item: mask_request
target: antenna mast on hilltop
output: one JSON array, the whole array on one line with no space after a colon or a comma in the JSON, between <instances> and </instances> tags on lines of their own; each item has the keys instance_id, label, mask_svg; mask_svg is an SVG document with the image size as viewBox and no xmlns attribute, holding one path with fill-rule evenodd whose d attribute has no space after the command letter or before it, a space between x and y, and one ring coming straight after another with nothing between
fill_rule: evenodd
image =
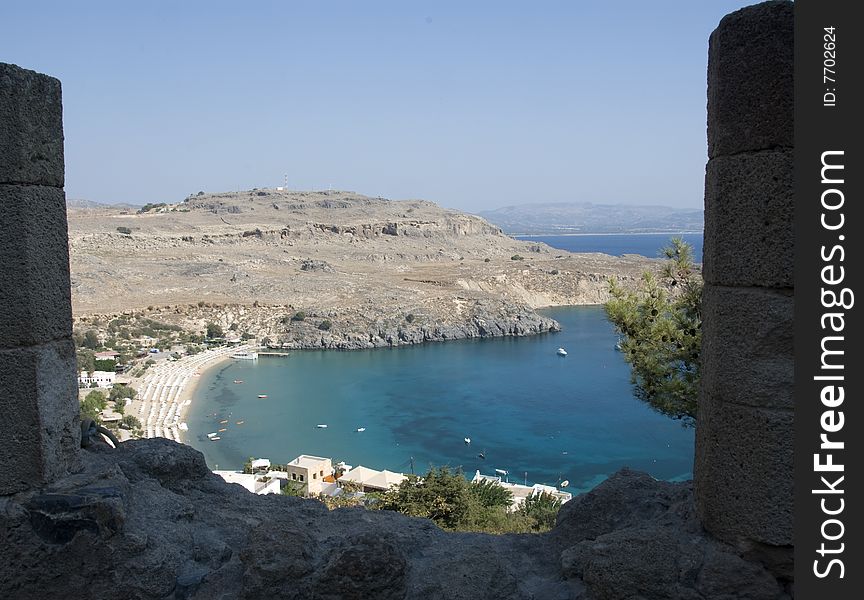
<instances>
[{"instance_id":1,"label":"antenna mast on hilltop","mask_svg":"<svg viewBox=\"0 0 864 600\"><path fill-rule=\"evenodd\" d=\"M288 174L287 176L287 172L284 176L284 181L283 186L287 191Z\"/></svg>"}]
</instances>

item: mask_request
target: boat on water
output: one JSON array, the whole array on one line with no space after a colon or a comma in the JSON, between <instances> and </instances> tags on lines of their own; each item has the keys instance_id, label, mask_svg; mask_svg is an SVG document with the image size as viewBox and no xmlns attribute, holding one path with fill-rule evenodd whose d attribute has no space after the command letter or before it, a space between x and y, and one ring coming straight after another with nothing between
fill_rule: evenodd
<instances>
[{"instance_id":1,"label":"boat on water","mask_svg":"<svg viewBox=\"0 0 864 600\"><path fill-rule=\"evenodd\" d=\"M329 426L326 424L319 424L315 426L320 429L325 429Z\"/></svg>"},{"instance_id":2,"label":"boat on water","mask_svg":"<svg viewBox=\"0 0 864 600\"><path fill-rule=\"evenodd\" d=\"M256 397L263 399L268 397L267 394L260 394Z\"/></svg>"},{"instance_id":3,"label":"boat on water","mask_svg":"<svg viewBox=\"0 0 864 600\"><path fill-rule=\"evenodd\" d=\"M228 421L226 418L225 420L221 420L220 423L220 424L224 424L228 423Z\"/></svg>"},{"instance_id":4,"label":"boat on water","mask_svg":"<svg viewBox=\"0 0 864 600\"><path fill-rule=\"evenodd\" d=\"M239 352L233 353L230 355L232 359L251 360L258 360L258 353L256 352L241 351Z\"/></svg>"},{"instance_id":5,"label":"boat on water","mask_svg":"<svg viewBox=\"0 0 864 600\"><path fill-rule=\"evenodd\" d=\"M465 437L464 439L464 443L467 445L468 445L472 442L471 441L470 437Z\"/></svg>"},{"instance_id":6,"label":"boat on water","mask_svg":"<svg viewBox=\"0 0 864 600\"><path fill-rule=\"evenodd\" d=\"M562 356L567 356L567 352L564 348L560 347L559 347L556 352L557 355Z\"/></svg>"},{"instance_id":7,"label":"boat on water","mask_svg":"<svg viewBox=\"0 0 864 600\"><path fill-rule=\"evenodd\" d=\"M477 454L478 458L485 460L486 456L485 455L485 449L484 451Z\"/></svg>"},{"instance_id":8,"label":"boat on water","mask_svg":"<svg viewBox=\"0 0 864 600\"><path fill-rule=\"evenodd\" d=\"M227 431L227 428L221 428L217 431L221 433L222 432Z\"/></svg>"},{"instance_id":9,"label":"boat on water","mask_svg":"<svg viewBox=\"0 0 864 600\"><path fill-rule=\"evenodd\" d=\"M240 425L244 424L245 421L243 420L241 420L236 422L236 425Z\"/></svg>"},{"instance_id":10,"label":"boat on water","mask_svg":"<svg viewBox=\"0 0 864 600\"><path fill-rule=\"evenodd\" d=\"M221 437L219 436L216 436L208 438L212 441L216 441L221 440Z\"/></svg>"},{"instance_id":11,"label":"boat on water","mask_svg":"<svg viewBox=\"0 0 864 600\"><path fill-rule=\"evenodd\" d=\"M218 436L218 433L216 432L213 432L206 434L209 439L213 439L213 438Z\"/></svg>"},{"instance_id":12,"label":"boat on water","mask_svg":"<svg viewBox=\"0 0 864 600\"><path fill-rule=\"evenodd\" d=\"M366 430L366 428L365 427L361 427L356 429L356 432L365 432ZM320 428L320 425L319 426Z\"/></svg>"},{"instance_id":13,"label":"boat on water","mask_svg":"<svg viewBox=\"0 0 864 600\"><path fill-rule=\"evenodd\" d=\"M236 384L241 384L245 382L242 380L234 380L233 383Z\"/></svg>"},{"instance_id":14,"label":"boat on water","mask_svg":"<svg viewBox=\"0 0 864 600\"><path fill-rule=\"evenodd\" d=\"M564 488L564 487L568 487L570 483L569 480L565 480L560 482L559 487Z\"/></svg>"}]
</instances>

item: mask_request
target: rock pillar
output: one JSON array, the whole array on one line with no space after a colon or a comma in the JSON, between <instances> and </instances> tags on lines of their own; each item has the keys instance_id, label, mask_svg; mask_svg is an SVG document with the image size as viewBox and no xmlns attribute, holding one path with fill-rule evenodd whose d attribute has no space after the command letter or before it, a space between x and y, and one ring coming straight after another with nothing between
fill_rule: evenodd
<instances>
[{"instance_id":1,"label":"rock pillar","mask_svg":"<svg viewBox=\"0 0 864 600\"><path fill-rule=\"evenodd\" d=\"M699 398L694 483L698 514L707 530L719 538L763 558L770 555L788 570L793 534L793 253L793 8L792 2L765 2L727 15L710 37L708 71L708 136L709 158L706 170L705 207L702 379Z\"/></svg>"},{"instance_id":2,"label":"rock pillar","mask_svg":"<svg viewBox=\"0 0 864 600\"><path fill-rule=\"evenodd\" d=\"M61 86L59 80L0 62L0 450L0 496L50 483L78 466L80 440L75 351L72 339L68 239L65 203Z\"/></svg>"}]
</instances>

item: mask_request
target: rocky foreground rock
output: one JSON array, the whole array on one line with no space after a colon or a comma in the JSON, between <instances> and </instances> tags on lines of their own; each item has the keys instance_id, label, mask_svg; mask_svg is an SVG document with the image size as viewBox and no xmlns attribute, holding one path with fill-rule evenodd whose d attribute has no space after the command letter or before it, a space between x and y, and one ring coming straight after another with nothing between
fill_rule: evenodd
<instances>
[{"instance_id":1,"label":"rocky foreground rock","mask_svg":"<svg viewBox=\"0 0 864 600\"><path fill-rule=\"evenodd\" d=\"M600 254L574 254L541 244L511 239L483 219L423 201L392 201L345 192L295 192L270 190L194 195L177 204L152 207L143 213L125 208L69 208L69 228L73 307L77 328L86 328L94 316L112 317L135 315L180 325L187 331L202 331L208 322L290 347L366 348L459 338L533 334L557 329L557 323L534 312L541 306L603 303L608 297L608 279L614 276L628 285L658 262L634 256L616 257ZM290 319L301 311L306 320Z\"/></svg>"},{"instance_id":2,"label":"rocky foreground rock","mask_svg":"<svg viewBox=\"0 0 864 600\"><path fill-rule=\"evenodd\" d=\"M549 534L493 535L443 532L430 521L384 511L348 508L329 511L318 501L281 496L256 496L237 485L228 484L209 471L200 452L161 438L125 442L116 449L99 445L83 452L84 470L41 490L0 498L0 538L4 559L0 565L0 597L11 599L56 598L201 599L257 598L385 599L596 599L787 599L785 588L765 568L738 555L734 549L706 536L694 516L690 483L657 482L646 474L624 469L590 492L562 506L556 527Z\"/></svg>"}]
</instances>

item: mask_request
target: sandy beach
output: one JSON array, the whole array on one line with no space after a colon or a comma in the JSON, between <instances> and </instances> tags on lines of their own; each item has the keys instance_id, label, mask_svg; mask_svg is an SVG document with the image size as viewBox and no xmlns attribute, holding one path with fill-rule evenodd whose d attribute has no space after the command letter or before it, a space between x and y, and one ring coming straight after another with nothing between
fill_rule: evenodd
<instances>
[{"instance_id":1,"label":"sandy beach","mask_svg":"<svg viewBox=\"0 0 864 600\"><path fill-rule=\"evenodd\" d=\"M203 371L231 358L231 354L253 348L248 345L210 349L195 355L184 357L176 361L166 361L151 367L143 376L131 383L138 391L138 396L127 405L127 414L135 415L141 421L144 438L163 437L181 442L186 429L185 416L188 411L195 388Z\"/></svg>"}]
</instances>

